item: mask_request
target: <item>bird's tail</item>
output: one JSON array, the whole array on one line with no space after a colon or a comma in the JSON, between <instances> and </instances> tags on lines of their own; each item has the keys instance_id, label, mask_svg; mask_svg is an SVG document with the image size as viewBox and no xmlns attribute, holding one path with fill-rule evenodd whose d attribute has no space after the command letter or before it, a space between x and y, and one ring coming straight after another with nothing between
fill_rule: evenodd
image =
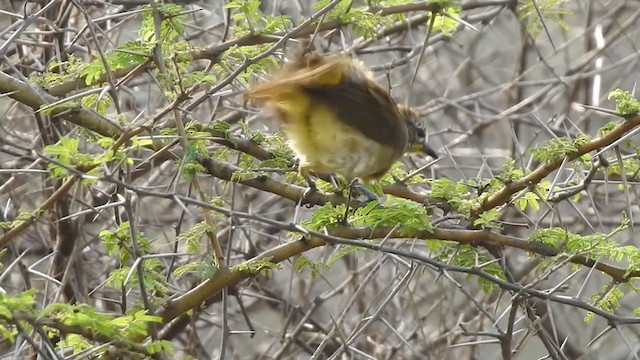
<instances>
[{"instance_id":1,"label":"bird's tail","mask_svg":"<svg viewBox=\"0 0 640 360\"><path fill-rule=\"evenodd\" d=\"M314 54L310 54L285 65L269 79L251 87L247 93L248 98L260 101L267 101L279 98L284 94L302 90L304 88L312 88L338 84L349 70L350 63L342 57L324 57Z\"/></svg>"}]
</instances>

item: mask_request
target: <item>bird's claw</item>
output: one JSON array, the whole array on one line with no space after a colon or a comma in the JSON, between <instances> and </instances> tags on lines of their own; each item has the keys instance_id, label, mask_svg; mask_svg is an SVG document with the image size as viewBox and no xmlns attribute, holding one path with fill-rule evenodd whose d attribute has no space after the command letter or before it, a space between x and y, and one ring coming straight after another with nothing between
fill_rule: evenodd
<instances>
[{"instance_id":1,"label":"bird's claw","mask_svg":"<svg viewBox=\"0 0 640 360\"><path fill-rule=\"evenodd\" d=\"M309 186L305 191L302 196L300 201L302 206L303 204L306 208L310 208L314 206L314 204L311 200L312 196L319 191L318 190L315 186Z\"/></svg>"},{"instance_id":2,"label":"bird's claw","mask_svg":"<svg viewBox=\"0 0 640 360\"><path fill-rule=\"evenodd\" d=\"M379 197L373 192L364 186L358 183L353 185L353 189L358 191L362 194L366 196L367 198L364 202L363 200L363 205L365 205L373 201L378 201Z\"/></svg>"},{"instance_id":3,"label":"bird's claw","mask_svg":"<svg viewBox=\"0 0 640 360\"><path fill-rule=\"evenodd\" d=\"M379 203L379 199L377 198L368 198L364 200L363 200L360 205L359 207L365 207L369 205L371 203L375 201L378 203L376 207L381 207L381 205Z\"/></svg>"},{"instance_id":4,"label":"bird's claw","mask_svg":"<svg viewBox=\"0 0 640 360\"><path fill-rule=\"evenodd\" d=\"M406 184L404 180L398 177L394 174L392 174L392 178L393 178L395 184L398 185L406 186Z\"/></svg>"}]
</instances>

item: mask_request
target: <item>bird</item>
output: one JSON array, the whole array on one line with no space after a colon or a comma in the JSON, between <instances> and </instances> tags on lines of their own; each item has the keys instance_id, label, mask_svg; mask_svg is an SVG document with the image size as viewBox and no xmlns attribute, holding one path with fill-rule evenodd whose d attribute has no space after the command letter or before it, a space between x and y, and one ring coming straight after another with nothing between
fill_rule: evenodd
<instances>
[{"instance_id":1,"label":"bird","mask_svg":"<svg viewBox=\"0 0 640 360\"><path fill-rule=\"evenodd\" d=\"M406 153L422 153L437 159L437 152L426 143L426 131L419 123L419 114L415 109L397 103L386 89L376 82L371 71L362 61L343 54L325 55L313 51L298 56L283 65L265 80L250 87L247 94L249 98L272 110L287 138L287 143L299 160L298 170L309 186L303 196L304 200L318 189L311 177L311 173L334 173L345 178L353 184L377 181Z\"/></svg>"}]
</instances>

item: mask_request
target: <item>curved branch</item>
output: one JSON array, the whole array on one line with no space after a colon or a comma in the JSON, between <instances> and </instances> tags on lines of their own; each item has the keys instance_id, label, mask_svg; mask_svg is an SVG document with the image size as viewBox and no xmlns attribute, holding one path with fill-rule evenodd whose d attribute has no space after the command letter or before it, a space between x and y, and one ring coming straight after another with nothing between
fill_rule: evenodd
<instances>
[{"instance_id":1,"label":"curved branch","mask_svg":"<svg viewBox=\"0 0 640 360\"><path fill-rule=\"evenodd\" d=\"M640 323L640 317L626 317L613 315L570 296L561 296L522 286L495 277L477 268L471 268L441 263L414 252L363 241L348 239L347 237L358 238L362 237L369 238L410 237L428 239L437 239L469 244L476 244L480 241L511 246L549 256L560 254L558 250L539 243L531 243L521 239L477 230L444 230L436 229L433 234L425 231L412 233L386 228L371 229L339 227L326 234L311 231L308 237L301 240L287 243L266 251L258 256L228 270L222 271L189 291L167 302L157 315L162 316L164 324L192 309L200 306L208 298L215 295L225 287L236 285L242 281L257 274L247 270L253 268L261 261L267 259L274 263L279 263L311 249L328 244L345 244L395 254L427 264L439 271L453 271L476 275L491 281L505 289L516 291L523 291L533 296L579 307L595 313L615 323ZM570 261L587 266L594 266L598 269L621 281L628 281L633 277L640 277L640 272L636 271L625 276L625 270L599 263L580 256L573 256ZM279 223L284 230L298 231L294 225ZM243 217L240 213L234 212L235 216ZM269 219L270 224L279 222ZM257 217L245 214L253 219Z\"/></svg>"}]
</instances>

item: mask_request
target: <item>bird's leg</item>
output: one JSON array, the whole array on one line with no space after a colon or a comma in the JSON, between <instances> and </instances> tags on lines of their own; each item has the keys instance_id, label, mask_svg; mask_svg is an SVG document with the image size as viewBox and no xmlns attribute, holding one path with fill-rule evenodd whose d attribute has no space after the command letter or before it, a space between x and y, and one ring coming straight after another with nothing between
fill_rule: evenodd
<instances>
[{"instance_id":1,"label":"bird's leg","mask_svg":"<svg viewBox=\"0 0 640 360\"><path fill-rule=\"evenodd\" d=\"M354 187L354 186L357 182L357 179L354 179L349 182L348 187L348 194L347 198L345 211L343 216L340 222L344 225L348 225L348 215L350 207L350 202L352 198L352 194Z\"/></svg>"},{"instance_id":2,"label":"bird's leg","mask_svg":"<svg viewBox=\"0 0 640 360\"><path fill-rule=\"evenodd\" d=\"M316 184L311 178L310 173L309 175L310 170L306 165L300 164L299 167L299 171L300 175L304 178L307 183L308 187L303 194L301 200L301 205L304 205L310 208L314 205L311 203L310 198L314 193L318 191Z\"/></svg>"},{"instance_id":3,"label":"bird's leg","mask_svg":"<svg viewBox=\"0 0 640 360\"><path fill-rule=\"evenodd\" d=\"M331 182L332 186L336 189L341 189L341 185L339 180L335 174L331 174L330 177Z\"/></svg>"}]
</instances>

